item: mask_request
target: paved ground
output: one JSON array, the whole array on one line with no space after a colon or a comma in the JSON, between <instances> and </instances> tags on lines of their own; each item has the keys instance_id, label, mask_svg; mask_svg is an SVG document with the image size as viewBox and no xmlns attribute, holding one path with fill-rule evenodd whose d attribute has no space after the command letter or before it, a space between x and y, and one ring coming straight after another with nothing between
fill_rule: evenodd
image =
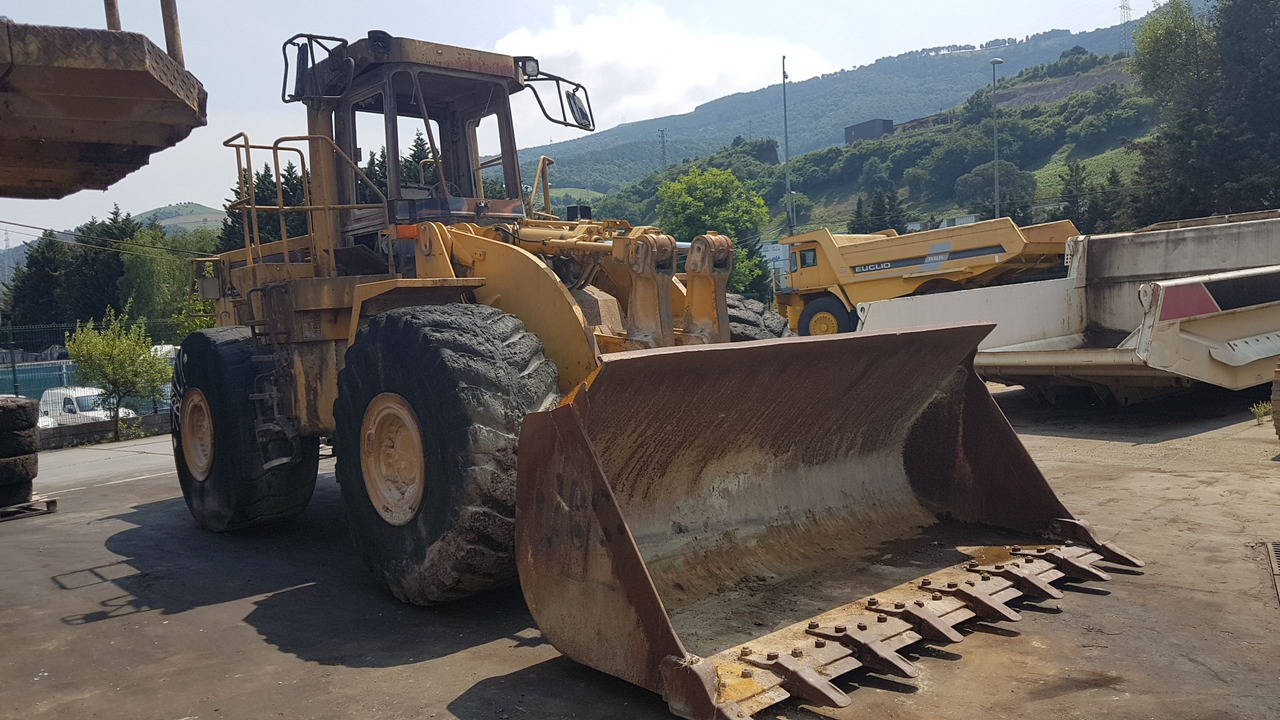
<instances>
[{"instance_id":1,"label":"paved ground","mask_svg":"<svg viewBox=\"0 0 1280 720\"><path fill-rule=\"evenodd\" d=\"M348 544L330 459L324 462L316 498L301 520L289 526L220 537L193 529L171 471L167 438L42 454L38 491L61 495L61 513L0 524L0 717L212 719L216 718L664 718L666 708L658 697L565 660L540 638L515 588L442 610L403 606L373 584ZM1262 720L1280 716L1280 609L1261 542L1280 538L1280 446L1270 426L1255 427L1245 408L1256 398L1206 392L1134 409L1038 408L1014 391L1000 401L1066 504L1150 564L1145 571L1076 592L1015 625L979 626L962 644L920 653L923 677L909 685L862 676L850 709L832 714L784 704L771 718L1174 718Z\"/></svg>"}]
</instances>

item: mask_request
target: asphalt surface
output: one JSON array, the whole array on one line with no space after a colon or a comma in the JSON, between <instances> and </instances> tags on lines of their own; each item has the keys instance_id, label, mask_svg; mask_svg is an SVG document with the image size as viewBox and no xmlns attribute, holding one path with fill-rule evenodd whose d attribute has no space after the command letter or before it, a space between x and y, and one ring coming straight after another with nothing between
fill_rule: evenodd
<instances>
[{"instance_id":1,"label":"asphalt surface","mask_svg":"<svg viewBox=\"0 0 1280 720\"><path fill-rule=\"evenodd\" d=\"M41 454L37 491L61 498L57 514L0 523L0 717L141 718L626 718L668 718L660 697L562 658L537 632L516 587L440 609L401 605L375 583L349 545L331 460L323 461L316 496L302 517L290 525L216 536L194 529L176 484L167 437ZM841 680L855 702L845 711L816 710L787 702L762 716L794 718L1172 718L1268 720L1280 717L1280 609L1263 542L1280 540L1280 445L1270 425L1256 426L1246 409L1255 397L1205 391L1136 408L1036 407L1019 391L998 395L1024 442L1068 507L1149 564L1106 583L1075 586L1063 600L1029 609L1019 624L975 625L962 644L918 651L922 676L908 684L864 674Z\"/></svg>"}]
</instances>

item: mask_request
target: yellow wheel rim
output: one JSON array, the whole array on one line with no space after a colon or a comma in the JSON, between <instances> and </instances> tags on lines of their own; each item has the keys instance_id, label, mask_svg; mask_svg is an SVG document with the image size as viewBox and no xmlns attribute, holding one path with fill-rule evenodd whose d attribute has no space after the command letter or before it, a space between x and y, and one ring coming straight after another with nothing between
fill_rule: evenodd
<instances>
[{"instance_id":1,"label":"yellow wheel rim","mask_svg":"<svg viewBox=\"0 0 1280 720\"><path fill-rule=\"evenodd\" d=\"M425 463L419 423L413 410L402 396L392 393L382 393L372 400L365 411L361 428L360 459L363 477L369 499L380 516L390 525L402 526L410 522L416 515L424 495L425 479Z\"/></svg>"},{"instance_id":2,"label":"yellow wheel rim","mask_svg":"<svg viewBox=\"0 0 1280 720\"><path fill-rule=\"evenodd\" d=\"M179 409L180 419L181 444L185 462L189 471L195 480L199 482L206 480L212 467L214 455L214 432L210 409L206 396L197 388L190 388L183 395Z\"/></svg>"},{"instance_id":3,"label":"yellow wheel rim","mask_svg":"<svg viewBox=\"0 0 1280 720\"><path fill-rule=\"evenodd\" d=\"M839 326L837 318L832 313L823 311L814 314L809 323L809 335L816 335L837 334L839 331Z\"/></svg>"}]
</instances>

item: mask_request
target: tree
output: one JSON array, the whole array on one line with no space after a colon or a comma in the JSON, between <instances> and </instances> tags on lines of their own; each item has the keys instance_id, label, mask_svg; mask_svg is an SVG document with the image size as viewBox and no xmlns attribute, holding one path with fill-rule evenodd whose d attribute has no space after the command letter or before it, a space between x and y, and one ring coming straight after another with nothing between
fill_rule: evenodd
<instances>
[{"instance_id":1,"label":"tree","mask_svg":"<svg viewBox=\"0 0 1280 720\"><path fill-rule=\"evenodd\" d=\"M1089 193L1088 178L1083 164L1078 161L1072 161L1067 164L1065 172L1059 174L1059 178L1063 184L1062 200L1064 204L1063 214L1079 226L1082 222L1092 201Z\"/></svg>"},{"instance_id":2,"label":"tree","mask_svg":"<svg viewBox=\"0 0 1280 720\"><path fill-rule=\"evenodd\" d=\"M127 305L118 315L111 307L106 310L100 323L77 324L75 332L67 334L66 345L69 357L76 364L75 377L78 383L101 388L103 392L103 408L111 414L115 439L120 440L119 423L120 411L126 399L157 400L162 399L170 382L172 369L167 359L153 351L153 343L146 331L145 319L141 318L129 325L128 318L130 309Z\"/></svg>"},{"instance_id":3,"label":"tree","mask_svg":"<svg viewBox=\"0 0 1280 720\"><path fill-rule=\"evenodd\" d=\"M853 217L850 221L847 228L850 234L871 234L878 230L869 219L868 214L864 208L864 204L862 196L858 196Z\"/></svg>"},{"instance_id":4,"label":"tree","mask_svg":"<svg viewBox=\"0 0 1280 720\"><path fill-rule=\"evenodd\" d=\"M727 291L733 293L744 293L759 294L770 290L771 279L766 272L766 266L763 258L757 253L753 254L743 247L734 247L734 254L733 263L727 286Z\"/></svg>"},{"instance_id":5,"label":"tree","mask_svg":"<svg viewBox=\"0 0 1280 720\"><path fill-rule=\"evenodd\" d=\"M808 196L803 193L793 191L792 198L792 208L794 212L795 221L802 224L808 221L814 208L814 203Z\"/></svg>"},{"instance_id":6,"label":"tree","mask_svg":"<svg viewBox=\"0 0 1280 720\"><path fill-rule=\"evenodd\" d=\"M885 228L888 217L888 200L885 191L881 189L877 189L872 196L867 222L872 229L871 233Z\"/></svg>"},{"instance_id":7,"label":"tree","mask_svg":"<svg viewBox=\"0 0 1280 720\"><path fill-rule=\"evenodd\" d=\"M122 212L117 204L104 222L94 219L76 228L76 244L70 247L69 263L63 277L63 299L71 319L88 321L94 318L101 318L107 308L118 309L121 305L118 289L119 281L124 272L123 251L128 251L126 244L142 230L143 225L127 213Z\"/></svg>"},{"instance_id":8,"label":"tree","mask_svg":"<svg viewBox=\"0 0 1280 720\"><path fill-rule=\"evenodd\" d=\"M883 227L891 229L899 233L905 232L906 227L906 216L900 200L897 187L891 184L885 195L885 215Z\"/></svg>"},{"instance_id":9,"label":"tree","mask_svg":"<svg viewBox=\"0 0 1280 720\"><path fill-rule=\"evenodd\" d=\"M722 232L744 247L753 248L759 244L755 237L757 228L768 221L769 215L764 202L759 196L746 190L740 181L730 172L713 168L704 170L694 167L675 180L663 183L659 189L657 210L660 228L680 241L688 242L697 236L710 231Z\"/></svg>"},{"instance_id":10,"label":"tree","mask_svg":"<svg viewBox=\"0 0 1280 720\"><path fill-rule=\"evenodd\" d=\"M119 296L133 307L135 313L145 317L168 317L182 312L185 297L190 291L192 273L191 258L210 253L217 243L217 237L210 229L198 228L191 231L179 231L169 236L163 230L145 230L135 235L130 246L130 253L123 257L124 272L119 282Z\"/></svg>"},{"instance_id":11,"label":"tree","mask_svg":"<svg viewBox=\"0 0 1280 720\"><path fill-rule=\"evenodd\" d=\"M1030 204L1034 201L1037 188L1037 183L1033 174L1022 170L1012 163L1002 160L1000 165L1001 187L1001 215L1011 217L1020 222L1029 221ZM958 204L986 218L994 217L994 163L989 161L957 179L955 185L955 194Z\"/></svg>"},{"instance_id":12,"label":"tree","mask_svg":"<svg viewBox=\"0 0 1280 720\"><path fill-rule=\"evenodd\" d=\"M15 268L12 280L4 288L9 323L17 325L40 324L63 322L72 319L64 302L63 277L70 260L70 251L67 243L62 242L50 231L46 231L28 250L24 265L19 265Z\"/></svg>"}]
</instances>

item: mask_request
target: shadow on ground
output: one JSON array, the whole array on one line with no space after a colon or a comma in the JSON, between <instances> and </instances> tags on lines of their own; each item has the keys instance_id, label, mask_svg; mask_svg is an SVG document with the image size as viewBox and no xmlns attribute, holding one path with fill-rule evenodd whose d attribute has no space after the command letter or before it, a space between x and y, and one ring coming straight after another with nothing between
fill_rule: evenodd
<instances>
[{"instance_id":1,"label":"shadow on ground","mask_svg":"<svg viewBox=\"0 0 1280 720\"><path fill-rule=\"evenodd\" d=\"M1038 403L1030 392L1020 389L994 392L997 402L1017 432L1031 435L1091 439L1101 438L1135 444L1154 444L1208 432L1254 418L1249 409L1253 403L1269 400L1270 388L1265 386L1234 392L1211 386L1199 385L1189 391L1126 407L1100 403L1090 392L1072 395L1054 404Z\"/></svg>"},{"instance_id":2,"label":"shadow on ground","mask_svg":"<svg viewBox=\"0 0 1280 720\"><path fill-rule=\"evenodd\" d=\"M75 589L110 583L122 593L62 621L75 627L144 612L172 615L197 608L260 597L243 620L257 630L268 643L305 661L352 667L389 667L437 658L506 637L516 644L542 644L517 586L512 586L477 597L465 603L439 608L424 608L400 603L370 575L350 543L336 483L330 475L321 477L309 507L298 520L284 525L226 534L205 533L194 526L181 497L139 505L110 519L132 526L109 537L104 546L124 559L114 563L60 574L51 578L60 588Z\"/></svg>"}]
</instances>

